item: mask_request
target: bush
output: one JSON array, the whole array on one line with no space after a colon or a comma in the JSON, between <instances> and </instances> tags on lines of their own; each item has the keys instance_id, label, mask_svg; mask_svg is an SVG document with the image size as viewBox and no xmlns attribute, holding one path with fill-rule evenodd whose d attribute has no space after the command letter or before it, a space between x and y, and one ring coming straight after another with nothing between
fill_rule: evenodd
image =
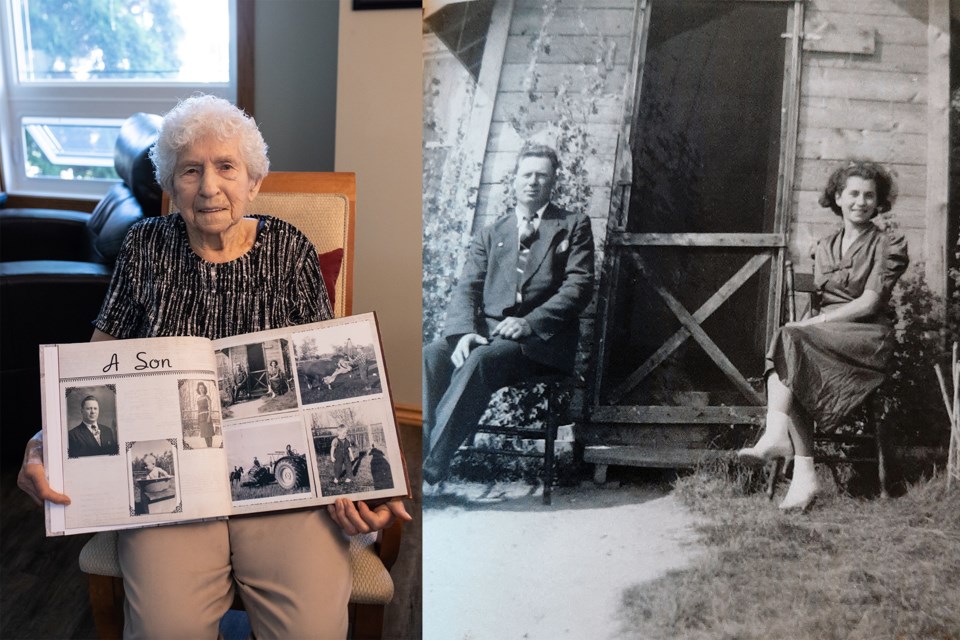
<instances>
[{"instance_id":1,"label":"bush","mask_svg":"<svg viewBox=\"0 0 960 640\"><path fill-rule=\"evenodd\" d=\"M953 342L960 341L960 300L955 289L946 301L930 290L922 277L922 265L914 268L894 293L893 304L897 312L897 341L891 375L878 391L877 399L880 404L882 422L891 443L906 446L922 446L945 447L949 439L948 420L933 365L939 363L944 371L949 371L950 354ZM950 270L951 279L955 282L960 278L957 268Z\"/></svg>"},{"instance_id":2,"label":"bush","mask_svg":"<svg viewBox=\"0 0 960 640\"><path fill-rule=\"evenodd\" d=\"M484 482L522 480L534 486L540 482L543 465L543 459L511 455L496 455L484 451L507 450L522 452L543 451L544 441L523 439L512 435L489 434L481 433L475 439L475 447L481 451L464 452L455 459L451 467L452 473L464 480ZM541 382L531 385L520 385L502 388L493 395L486 411L480 421L481 425L508 428L512 426L527 429L543 429L547 415L546 383ZM562 449L556 453L556 471L555 484L562 485L576 484L581 474L573 449ZM568 415L573 389L565 388L560 390L551 390L554 405L553 410Z\"/></svg>"}]
</instances>

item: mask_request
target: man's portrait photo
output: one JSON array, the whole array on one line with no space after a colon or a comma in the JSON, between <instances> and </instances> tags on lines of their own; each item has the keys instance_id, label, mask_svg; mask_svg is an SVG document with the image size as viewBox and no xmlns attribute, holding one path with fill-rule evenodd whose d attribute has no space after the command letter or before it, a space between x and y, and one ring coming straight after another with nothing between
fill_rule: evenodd
<instances>
[{"instance_id":1,"label":"man's portrait photo","mask_svg":"<svg viewBox=\"0 0 960 640\"><path fill-rule=\"evenodd\" d=\"M104 386L81 388L70 388L66 389L67 424L75 425L68 430L68 458L74 458L104 455L117 455L119 451L116 427L116 393L113 384Z\"/></svg>"}]
</instances>

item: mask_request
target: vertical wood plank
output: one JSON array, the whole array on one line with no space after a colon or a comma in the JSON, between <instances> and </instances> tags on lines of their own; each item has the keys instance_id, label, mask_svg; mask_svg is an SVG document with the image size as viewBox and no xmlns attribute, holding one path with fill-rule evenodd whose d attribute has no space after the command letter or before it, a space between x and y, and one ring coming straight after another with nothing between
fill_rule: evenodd
<instances>
[{"instance_id":1,"label":"vertical wood plank","mask_svg":"<svg viewBox=\"0 0 960 640\"><path fill-rule=\"evenodd\" d=\"M926 230L924 250L926 280L932 290L946 296L948 284L946 269L948 261L948 221L949 161L950 13L948 0L929 0L928 50L929 64L927 92L928 96L927 175Z\"/></svg>"},{"instance_id":2,"label":"vertical wood plank","mask_svg":"<svg viewBox=\"0 0 960 640\"><path fill-rule=\"evenodd\" d=\"M486 148L495 105L514 6L513 0L498 0L493 7L473 103L470 112L470 124L464 144L464 156L463 179L455 201L463 205L469 205L471 198L470 194L479 191ZM476 206L464 206L469 219L464 227L464 235L462 246L467 246L476 226Z\"/></svg>"}]
</instances>

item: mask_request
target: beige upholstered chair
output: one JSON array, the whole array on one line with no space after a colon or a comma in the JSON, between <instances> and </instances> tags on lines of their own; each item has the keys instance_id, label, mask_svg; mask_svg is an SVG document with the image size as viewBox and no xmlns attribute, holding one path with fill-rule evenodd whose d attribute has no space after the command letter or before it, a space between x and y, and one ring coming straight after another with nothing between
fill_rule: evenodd
<instances>
[{"instance_id":1,"label":"beige upholstered chair","mask_svg":"<svg viewBox=\"0 0 960 640\"><path fill-rule=\"evenodd\" d=\"M313 243L321 255L321 268L334 300L335 316L350 315L352 308L353 256L355 212L355 175L351 173L297 173L277 172L267 175L258 196L248 209L249 213L262 213L281 218L297 226ZM394 585L389 572L399 550L401 528L399 521L380 533L353 537L350 542L350 555L354 577L349 613L352 638L381 638L384 606L393 598ZM82 550L79 561L81 570L89 575L89 591L95 624L99 638L120 638L123 626L123 587L116 546L117 532L102 532L94 535ZM162 211L170 211L170 204L165 193ZM238 598L233 607L243 607ZM331 278L335 278L335 286L329 287Z\"/></svg>"}]
</instances>

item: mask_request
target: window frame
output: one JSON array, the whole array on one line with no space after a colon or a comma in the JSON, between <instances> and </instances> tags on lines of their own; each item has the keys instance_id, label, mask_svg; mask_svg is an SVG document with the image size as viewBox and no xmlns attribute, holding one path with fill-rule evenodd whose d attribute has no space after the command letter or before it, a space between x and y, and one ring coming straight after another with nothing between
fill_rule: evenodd
<instances>
[{"instance_id":1,"label":"window frame","mask_svg":"<svg viewBox=\"0 0 960 640\"><path fill-rule=\"evenodd\" d=\"M178 100L200 91L220 96L234 102L252 114L253 0L228 0L231 39L230 56L230 83L195 83L127 81L38 81L20 83L17 71L14 36L14 16L19 0L0 0L0 11L4 12L0 36L0 180L0 188L9 193L12 201L23 198L40 200L59 199L87 202L99 200L116 181L106 180L59 180L48 177L29 178L23 161L22 122L23 117L117 118L122 120L137 112L164 113L174 106Z\"/></svg>"}]
</instances>

